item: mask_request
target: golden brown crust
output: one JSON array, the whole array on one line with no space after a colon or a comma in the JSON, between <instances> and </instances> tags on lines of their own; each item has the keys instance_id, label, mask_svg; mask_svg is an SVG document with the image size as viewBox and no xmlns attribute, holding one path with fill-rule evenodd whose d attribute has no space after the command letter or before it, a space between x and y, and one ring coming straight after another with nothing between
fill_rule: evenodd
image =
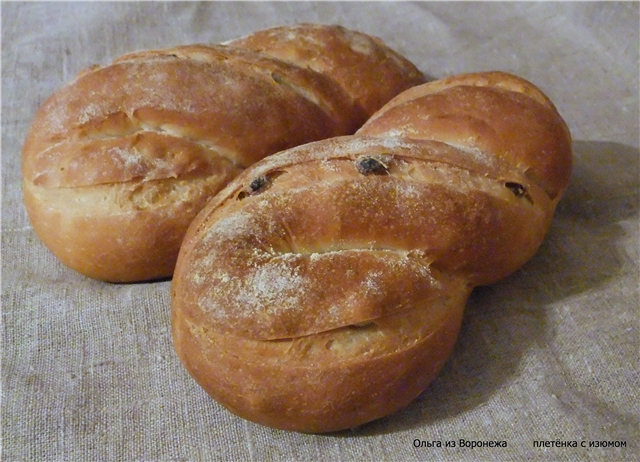
<instances>
[{"instance_id":1,"label":"golden brown crust","mask_svg":"<svg viewBox=\"0 0 640 462\"><path fill-rule=\"evenodd\" d=\"M422 305L411 311L377 319L374 323L358 326L352 325L311 336L271 341L258 341L222 334L206 328L174 310L173 326L176 351L192 376L210 395L232 412L244 418L276 428L313 433L337 431L355 427L403 408L416 398L437 375L453 349L458 334L467 293L464 287L455 290L452 299L443 296L426 306Z\"/></svg>"},{"instance_id":2,"label":"golden brown crust","mask_svg":"<svg viewBox=\"0 0 640 462\"><path fill-rule=\"evenodd\" d=\"M64 263L93 278L124 282L171 276L183 233L199 208L241 170L268 155L306 142L353 133L378 107L403 90L425 80L412 64L397 56L388 64L390 49L379 43L373 56L353 54L347 74L364 75L379 64L396 72L394 80L381 85L357 88L367 98L380 101L378 105L364 107L349 95L350 89L321 72L262 53L236 45L192 45L126 54L108 65L89 67L48 99L36 115L23 148L23 181L28 214L40 238ZM324 49L322 41L333 44L335 36L346 35L343 27L311 25L293 28L300 39L287 44L290 49L306 45L307 33L319 44L307 57L317 53L343 53L346 47ZM178 185L189 194L172 194L180 200L173 205L149 203L143 209L122 203L128 191L157 190L156 185ZM73 207L67 212L57 199L62 194L74 204L101 197L110 199L97 201L89 214L81 217ZM72 229L89 226L94 245L102 248L94 252L75 243L83 241ZM64 221L67 225L64 233L45 221ZM113 188L113 192L102 194L105 188ZM260 45L260 35L251 43ZM112 199L118 201L115 213ZM118 244L126 236L126 245Z\"/></svg>"},{"instance_id":3,"label":"golden brown crust","mask_svg":"<svg viewBox=\"0 0 640 462\"><path fill-rule=\"evenodd\" d=\"M553 105L544 94L530 83L512 75L499 72L481 74L465 74L415 87L393 99L379 111L359 130L359 134L377 136L396 136L443 141L454 146L488 152L510 163L514 168L535 180L544 188L552 199L562 194L569 181L571 169L571 139L567 126Z\"/></svg>"},{"instance_id":4,"label":"golden brown crust","mask_svg":"<svg viewBox=\"0 0 640 462\"><path fill-rule=\"evenodd\" d=\"M190 255L189 271L175 273L182 287L207 315L206 323L214 322L217 330L263 339L306 335L391 314L390 310L406 310L427 299L433 284L429 266L448 271L463 271L475 283L491 283L517 268L536 251L541 239L540 232L549 221L553 205L541 189L527 179L497 164L489 167L460 155L459 151L439 142L386 143L383 139L371 137L342 137L301 146L245 172L201 212L186 239L182 253ZM363 176L357 169L358 158L373 155L389 157L386 175ZM386 289L369 300L366 293L344 293L346 287L358 289L372 284ZM256 177L270 181L264 192L242 197ZM518 183L528 191L529 200L514 195L507 182ZM302 303L316 307L312 312L294 312ZM257 319L255 313L270 304L278 305ZM316 154L319 146L328 150L320 159ZM520 254L510 251L516 244L524 250ZM341 305L341 312L332 314L331 307Z\"/></svg>"},{"instance_id":5,"label":"golden brown crust","mask_svg":"<svg viewBox=\"0 0 640 462\"><path fill-rule=\"evenodd\" d=\"M466 298L474 286L493 283L519 268L537 251L548 229L557 203L567 183L571 162L570 135L554 107L538 89L514 76L494 73L455 77L406 91L373 116L356 135L333 138L303 145L266 158L247 169L210 201L190 226L180 251L172 287L172 323L176 351L195 380L220 403L240 416L269 426L305 432L323 432L349 428L389 414L409 403L433 380L454 346Z\"/></svg>"},{"instance_id":6,"label":"golden brown crust","mask_svg":"<svg viewBox=\"0 0 640 462\"><path fill-rule=\"evenodd\" d=\"M294 26L273 28L255 33L226 43L229 45L259 51L299 66L311 69L329 77L337 83L357 106L369 117L398 93L397 89L407 89L425 82L424 77L412 64L399 54L385 45L380 39L339 26L329 29L323 26L311 24L301 24ZM367 72L360 72L363 67L367 68ZM373 93L371 88L379 88ZM300 42L300 46L293 45Z\"/></svg>"}]
</instances>

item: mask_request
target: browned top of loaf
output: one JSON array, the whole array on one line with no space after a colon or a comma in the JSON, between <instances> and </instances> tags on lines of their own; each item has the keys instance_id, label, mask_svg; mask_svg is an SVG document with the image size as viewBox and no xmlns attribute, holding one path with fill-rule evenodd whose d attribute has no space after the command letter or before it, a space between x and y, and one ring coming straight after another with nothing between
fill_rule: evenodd
<instances>
[{"instance_id":1,"label":"browned top of loaf","mask_svg":"<svg viewBox=\"0 0 640 462\"><path fill-rule=\"evenodd\" d=\"M369 117L383 105L396 95L397 88L403 90L425 82L425 78L411 62L387 46L379 38L338 26L329 27L311 24L302 24L294 26L276 27L228 42L227 44L257 51L273 56L301 67L306 67L329 77L338 83L343 89Z\"/></svg>"},{"instance_id":2,"label":"browned top of loaf","mask_svg":"<svg viewBox=\"0 0 640 462\"><path fill-rule=\"evenodd\" d=\"M180 291L181 299L175 301L188 318L219 331L259 339L293 338L364 322L414 308L446 292L448 275L464 274L471 284L494 282L514 270L535 252L551 217L553 205L541 188L500 160L479 154L475 156L439 142L362 136L336 138L303 146L269 157L247 170L211 201L193 223L185 239L174 277L174 290ZM386 164L387 172L380 175L362 175L357 163L370 156ZM519 183L527 194L516 194L506 184Z\"/></svg>"},{"instance_id":3,"label":"browned top of loaf","mask_svg":"<svg viewBox=\"0 0 640 462\"><path fill-rule=\"evenodd\" d=\"M106 145L118 138L148 138L154 134L192 141L194 149L184 155L197 157L201 152L200 146L208 147L209 155L221 155L244 167L273 152L310 140L342 133L357 127L349 121L350 109L341 103L347 100L328 79L319 74L253 53L227 47L188 46L127 56L110 65L85 72L46 101L36 116L24 147L26 179L34 180L40 176L61 176L73 181L80 181L79 176L100 173L100 183L119 182L140 174L138 166L148 160L137 156L140 152L133 149L93 149L81 155L72 147L95 141ZM163 161L172 165L167 175L179 176L182 172L176 159L164 157ZM62 170L58 167L74 162L83 163L82 169ZM171 149L163 155L176 154ZM65 185L65 181L57 180L56 184ZM117 164L109 168L115 158Z\"/></svg>"},{"instance_id":4,"label":"browned top of loaf","mask_svg":"<svg viewBox=\"0 0 640 462\"><path fill-rule=\"evenodd\" d=\"M572 161L571 137L566 124L550 100L535 86L522 78L503 72L488 72L458 75L411 88L390 101L367 122L357 133L365 135L406 137L416 139L438 140L463 149L480 151L509 162L513 168L539 183L552 199L558 198L569 184Z\"/></svg>"},{"instance_id":5,"label":"browned top of loaf","mask_svg":"<svg viewBox=\"0 0 640 462\"><path fill-rule=\"evenodd\" d=\"M253 50L242 49L239 42L232 45L193 45L128 54L105 66L93 66L80 73L77 78L51 96L37 113L23 148L23 172L25 180L46 187L58 187L116 183L121 181L206 176L211 168L210 156L223 156L237 166L246 167L269 154L313 140L353 133L374 110L400 91L424 80L415 67L380 43L355 32L353 36L368 44L367 52L353 51L349 56L339 37L352 36L341 27L308 25L292 27L297 41L287 43L289 48L306 47L310 41L317 41L317 47L303 52L310 60L315 53L337 56L322 58L339 66L346 57L349 61L348 69L336 71L336 67L324 66L334 70L326 75L306 66L306 60L299 66ZM396 79L371 86L357 79L379 67L395 74ZM176 144L171 139L181 139L179 150L164 149ZM380 100L377 104L361 106L360 100ZM350 84L357 86L357 98L350 97ZM265 32L250 42L257 46ZM334 73L341 84L336 84Z\"/></svg>"}]
</instances>

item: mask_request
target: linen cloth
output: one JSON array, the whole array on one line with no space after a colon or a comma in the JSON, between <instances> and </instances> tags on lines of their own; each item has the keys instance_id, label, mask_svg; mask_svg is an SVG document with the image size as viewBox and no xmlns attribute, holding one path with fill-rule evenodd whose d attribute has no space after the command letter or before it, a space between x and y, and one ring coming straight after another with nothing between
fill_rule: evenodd
<instances>
[{"instance_id":1,"label":"linen cloth","mask_svg":"<svg viewBox=\"0 0 640 462\"><path fill-rule=\"evenodd\" d=\"M455 460L639 460L640 384L638 371L639 195L638 3L409 3L222 2L2 3L2 461L135 460L370 461ZM208 397L185 372L174 353L170 335L170 281L117 285L91 280L63 266L35 236L22 203L20 150L33 116L45 99L89 64L104 64L129 51L196 43L217 43L273 26L300 22L338 24L378 36L433 78L471 71L502 70L527 78L546 92L567 122L574 138L575 161L572 183L559 206L550 233L537 255L519 271L494 286L477 289L470 298L456 350L435 382L405 410L354 430L327 435L308 435L269 429L233 416ZM476 446L489 441L505 441L506 447Z\"/></svg>"}]
</instances>

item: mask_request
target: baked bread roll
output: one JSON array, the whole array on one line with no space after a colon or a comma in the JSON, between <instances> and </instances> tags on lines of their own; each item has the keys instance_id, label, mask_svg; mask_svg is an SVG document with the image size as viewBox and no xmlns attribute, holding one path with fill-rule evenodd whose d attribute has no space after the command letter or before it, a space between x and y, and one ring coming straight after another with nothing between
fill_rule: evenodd
<instances>
[{"instance_id":1,"label":"baked bread roll","mask_svg":"<svg viewBox=\"0 0 640 462\"><path fill-rule=\"evenodd\" d=\"M172 285L172 329L175 348L186 369L210 395L236 415L264 425L303 432L328 432L351 428L392 413L413 401L436 376L454 348L467 298L475 286L494 283L523 265L538 249L550 225L554 209L569 182L572 159L570 132L550 100L531 83L510 74L492 72L456 76L409 89L382 108L356 134L312 143L271 156L249 168L217 195L193 221L181 248Z\"/></svg>"},{"instance_id":2,"label":"baked bread roll","mask_svg":"<svg viewBox=\"0 0 640 462\"><path fill-rule=\"evenodd\" d=\"M90 67L48 99L36 115L23 147L23 185L26 208L36 233L62 262L89 277L115 282L131 282L171 276L180 245L189 224L208 199L245 168L269 154L307 142L355 132L377 109L403 90L425 81L424 76L409 62L375 38L339 27L307 24L264 31L221 45L193 45L132 53L119 58L109 65Z\"/></svg>"}]
</instances>

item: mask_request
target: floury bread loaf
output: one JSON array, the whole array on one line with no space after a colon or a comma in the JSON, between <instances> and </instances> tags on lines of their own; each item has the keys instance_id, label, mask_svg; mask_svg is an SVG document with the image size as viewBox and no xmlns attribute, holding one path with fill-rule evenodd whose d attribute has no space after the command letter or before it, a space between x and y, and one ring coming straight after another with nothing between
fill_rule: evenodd
<instances>
[{"instance_id":1,"label":"floury bread loaf","mask_svg":"<svg viewBox=\"0 0 640 462\"><path fill-rule=\"evenodd\" d=\"M375 38L337 26L303 25L270 29L220 45L194 45L126 54L108 65L88 68L47 100L36 115L23 147L23 185L26 207L35 232L64 264L90 277L115 282L131 282L171 276L182 239L190 222L212 196L244 169L269 154L307 142L355 132L378 108L402 91L426 80L412 64Z\"/></svg>"},{"instance_id":2,"label":"floury bread loaf","mask_svg":"<svg viewBox=\"0 0 640 462\"><path fill-rule=\"evenodd\" d=\"M567 126L549 99L529 82L510 74L492 72L456 76L409 89L382 108L353 136L338 137L297 147L267 158L245 171L209 203L192 224L181 248L172 285L172 325L175 348L187 370L208 393L233 413L264 425L304 432L326 432L351 428L389 414L411 403L434 379L454 348L467 298L475 286L494 283L523 265L538 249L550 225L555 208L569 182L572 161L571 138Z\"/></svg>"}]
</instances>

